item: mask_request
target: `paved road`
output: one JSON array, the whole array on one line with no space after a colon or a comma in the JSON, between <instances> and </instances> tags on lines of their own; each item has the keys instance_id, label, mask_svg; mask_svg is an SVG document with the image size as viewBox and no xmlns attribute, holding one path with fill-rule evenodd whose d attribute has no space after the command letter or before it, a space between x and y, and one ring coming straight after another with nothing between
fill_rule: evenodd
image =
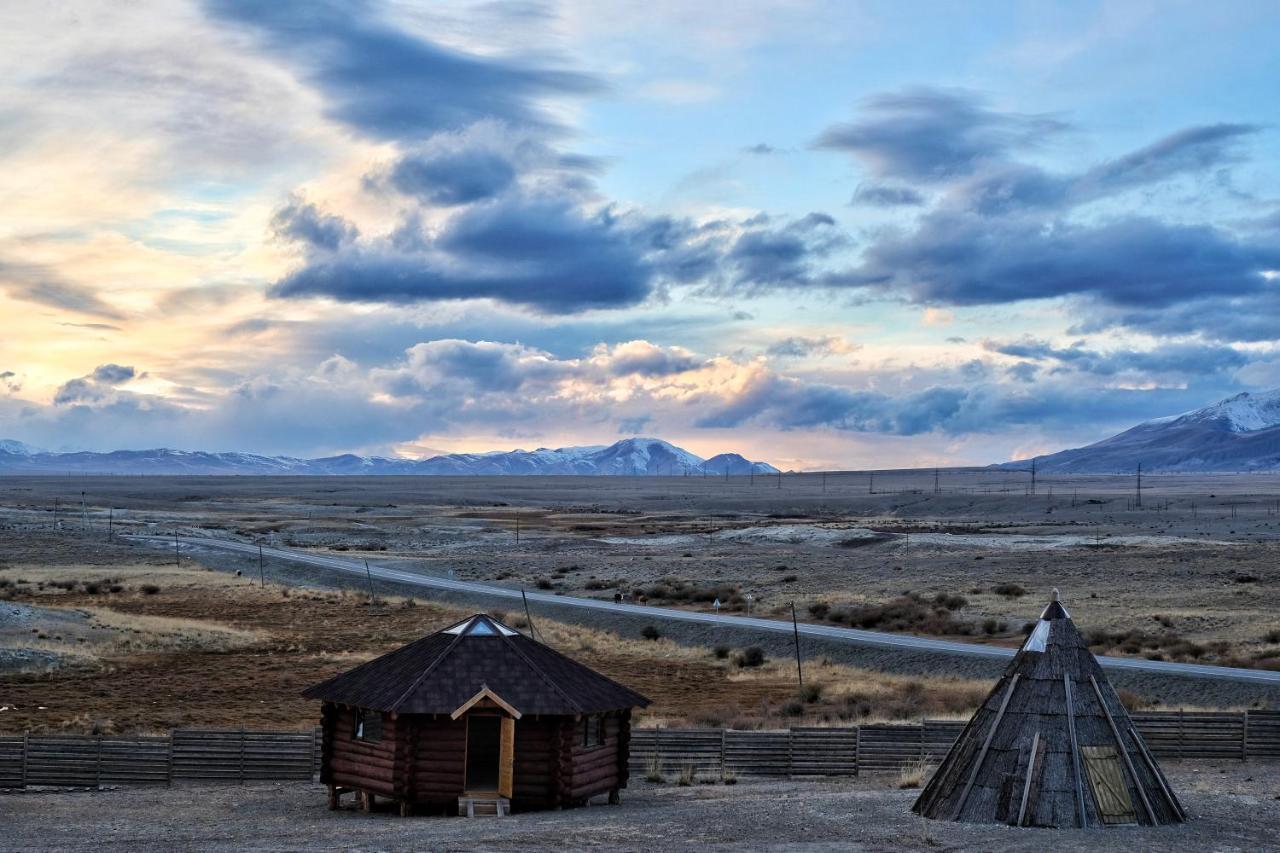
<instances>
[{"instance_id":1,"label":"paved road","mask_svg":"<svg viewBox=\"0 0 1280 853\"><path fill-rule=\"evenodd\" d=\"M648 606L527 591L529 601L564 607L576 607L661 620L695 622L789 634L793 631L792 623L787 621ZM1014 651L1006 648L806 623L799 623L799 634L858 645L933 653L946 656L1010 658ZM1151 674L1259 683L1280 687L1280 672L1104 656L1097 658L1104 668L1136 670ZM497 585L430 576L370 564L369 571L374 578L410 585L473 595L520 600L521 590ZM262 549L263 556L365 577L367 569L362 561L294 550L267 547ZM185 537L179 540L185 546L230 551L255 556L259 553L257 545L227 540ZM171 547L173 539L135 536L129 537Z\"/></svg>"}]
</instances>

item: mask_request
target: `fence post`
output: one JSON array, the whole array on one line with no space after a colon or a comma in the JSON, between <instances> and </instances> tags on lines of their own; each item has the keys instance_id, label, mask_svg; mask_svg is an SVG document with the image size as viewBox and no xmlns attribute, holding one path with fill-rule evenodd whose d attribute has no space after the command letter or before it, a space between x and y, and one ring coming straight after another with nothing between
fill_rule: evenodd
<instances>
[{"instance_id":1,"label":"fence post","mask_svg":"<svg viewBox=\"0 0 1280 853\"><path fill-rule=\"evenodd\" d=\"M854 726L855 735L854 756L854 776L857 777L860 775L861 751L861 726Z\"/></svg>"},{"instance_id":2,"label":"fence post","mask_svg":"<svg viewBox=\"0 0 1280 853\"><path fill-rule=\"evenodd\" d=\"M1184 758L1185 738L1185 711L1180 708L1178 712L1178 757L1180 761Z\"/></svg>"},{"instance_id":3,"label":"fence post","mask_svg":"<svg viewBox=\"0 0 1280 853\"><path fill-rule=\"evenodd\" d=\"M1248 761L1248 742L1249 720L1248 711L1246 710L1241 712L1242 724L1241 757L1242 761Z\"/></svg>"},{"instance_id":4,"label":"fence post","mask_svg":"<svg viewBox=\"0 0 1280 853\"><path fill-rule=\"evenodd\" d=\"M101 735L95 736L95 787L100 788L102 784L101 775L102 751L102 740Z\"/></svg>"},{"instance_id":5,"label":"fence post","mask_svg":"<svg viewBox=\"0 0 1280 853\"><path fill-rule=\"evenodd\" d=\"M172 787L174 771L174 733L171 728L167 741L167 761L166 765L167 771L167 775L166 782L168 787Z\"/></svg>"},{"instance_id":6,"label":"fence post","mask_svg":"<svg viewBox=\"0 0 1280 853\"><path fill-rule=\"evenodd\" d=\"M788 752L788 778L794 776L794 730L789 727L788 732L787 746Z\"/></svg>"},{"instance_id":7,"label":"fence post","mask_svg":"<svg viewBox=\"0 0 1280 853\"><path fill-rule=\"evenodd\" d=\"M239 772L241 784L245 784L246 779L245 758L245 730L241 729L239 732Z\"/></svg>"},{"instance_id":8,"label":"fence post","mask_svg":"<svg viewBox=\"0 0 1280 853\"><path fill-rule=\"evenodd\" d=\"M726 745L727 737L727 728L721 728L720 749L720 772L722 780L726 770L726 755L727 749Z\"/></svg>"},{"instance_id":9,"label":"fence post","mask_svg":"<svg viewBox=\"0 0 1280 853\"><path fill-rule=\"evenodd\" d=\"M28 772L29 736L29 732L24 731L23 735L22 750L21 777L21 787L25 788L27 784Z\"/></svg>"}]
</instances>

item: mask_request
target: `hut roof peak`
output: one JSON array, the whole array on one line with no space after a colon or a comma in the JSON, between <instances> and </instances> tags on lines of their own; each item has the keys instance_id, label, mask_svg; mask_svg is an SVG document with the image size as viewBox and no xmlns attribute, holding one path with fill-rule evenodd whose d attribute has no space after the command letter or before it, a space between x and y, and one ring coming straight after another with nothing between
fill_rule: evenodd
<instances>
[{"instance_id":1,"label":"hut roof peak","mask_svg":"<svg viewBox=\"0 0 1280 853\"><path fill-rule=\"evenodd\" d=\"M1041 615L1040 620L1070 619L1070 615L1061 602L1059 590L1056 587L1052 589L1050 600Z\"/></svg>"}]
</instances>

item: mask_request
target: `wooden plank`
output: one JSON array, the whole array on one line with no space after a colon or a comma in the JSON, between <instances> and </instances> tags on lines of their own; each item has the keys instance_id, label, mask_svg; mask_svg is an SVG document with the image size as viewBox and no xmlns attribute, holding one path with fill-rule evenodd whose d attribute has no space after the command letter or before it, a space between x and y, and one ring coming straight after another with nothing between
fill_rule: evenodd
<instances>
[{"instance_id":1,"label":"wooden plank","mask_svg":"<svg viewBox=\"0 0 1280 853\"><path fill-rule=\"evenodd\" d=\"M1067 711L1068 728L1077 807L1078 811L1078 825L1082 828L1087 827L1087 811L1084 799L1081 771L1081 764L1075 722L1072 681L1069 673L1064 673L1065 700Z\"/></svg>"},{"instance_id":2,"label":"wooden plank","mask_svg":"<svg viewBox=\"0 0 1280 853\"><path fill-rule=\"evenodd\" d=\"M502 716L500 726L500 746L499 769L498 792L500 797L512 798L515 737L515 720L509 716Z\"/></svg>"},{"instance_id":3,"label":"wooden plank","mask_svg":"<svg viewBox=\"0 0 1280 853\"><path fill-rule=\"evenodd\" d=\"M1006 710L1012 694L1018 683L1020 677L1020 673L1014 673L1009 686L1005 693L998 711L992 724L988 731L970 774L951 817L953 821L958 820L960 814L975 782L985 758L995 733Z\"/></svg>"},{"instance_id":4,"label":"wooden plank","mask_svg":"<svg viewBox=\"0 0 1280 853\"><path fill-rule=\"evenodd\" d=\"M1023 788L1020 805L1015 825L1020 827L1024 825L1027 804L1031 788L1032 780L1037 758L1037 754L1040 743L1040 734L1037 730L1033 737Z\"/></svg>"}]
</instances>

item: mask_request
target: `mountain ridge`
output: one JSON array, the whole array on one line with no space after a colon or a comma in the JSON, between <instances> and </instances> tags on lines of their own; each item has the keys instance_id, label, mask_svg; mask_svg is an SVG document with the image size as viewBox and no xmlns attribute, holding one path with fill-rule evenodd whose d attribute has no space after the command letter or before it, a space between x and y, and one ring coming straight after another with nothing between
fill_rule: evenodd
<instances>
[{"instance_id":1,"label":"mountain ridge","mask_svg":"<svg viewBox=\"0 0 1280 853\"><path fill-rule=\"evenodd\" d=\"M0 473L23 474L86 473L176 475L254 475L369 476L398 475L517 476L554 475L595 476L686 476L723 475L727 465L730 474L777 473L777 469L765 462L753 462L735 453L724 453L707 460L661 439L635 436L607 445L589 445L557 448L441 454L418 460L345 454L311 459L236 452L193 451L163 448L101 452L82 451L61 453L39 450L21 442L0 439Z\"/></svg>"},{"instance_id":2,"label":"mountain ridge","mask_svg":"<svg viewBox=\"0 0 1280 853\"><path fill-rule=\"evenodd\" d=\"M1280 471L1280 389L1257 392L1242 392L1193 411L1148 420L1120 433L1089 445L1034 457L1038 470L1047 473L1121 473L1134 471L1140 463L1147 472L1251 472ZM1022 468L1031 464L1032 458L997 465L1003 468Z\"/></svg>"}]
</instances>

